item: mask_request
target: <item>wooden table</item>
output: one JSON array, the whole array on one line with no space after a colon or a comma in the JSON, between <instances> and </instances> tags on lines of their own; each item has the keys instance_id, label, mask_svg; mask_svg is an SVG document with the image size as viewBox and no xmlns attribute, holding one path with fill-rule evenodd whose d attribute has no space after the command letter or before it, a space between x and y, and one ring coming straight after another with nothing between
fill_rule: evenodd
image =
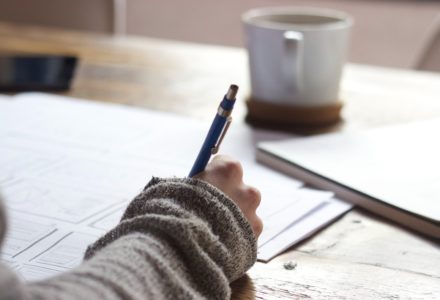
<instances>
[{"instance_id":1,"label":"wooden table","mask_svg":"<svg viewBox=\"0 0 440 300\"><path fill-rule=\"evenodd\" d=\"M249 91L246 54L243 49L198 45L151 39L128 37L113 37L60 30L26 27L0 23L0 53L31 53L74 54L80 57L81 61L71 90L67 95L107 102L114 102L160 110L171 111L198 118L210 118L217 105L218 97L223 94L229 83L236 83L241 86L240 95L247 95ZM266 264L258 263L249 271L248 276L233 284L234 298L239 299L419 299L440 299L440 249L438 241L430 240L362 210L354 209L339 220L293 249ZM352 131L388 124L440 117L440 75L359 65L347 65L342 85L342 97L345 102L344 122L327 130ZM235 115L242 119L246 113L244 102L240 100ZM286 270L282 265L290 260L298 265L292 270Z\"/></svg>"}]
</instances>

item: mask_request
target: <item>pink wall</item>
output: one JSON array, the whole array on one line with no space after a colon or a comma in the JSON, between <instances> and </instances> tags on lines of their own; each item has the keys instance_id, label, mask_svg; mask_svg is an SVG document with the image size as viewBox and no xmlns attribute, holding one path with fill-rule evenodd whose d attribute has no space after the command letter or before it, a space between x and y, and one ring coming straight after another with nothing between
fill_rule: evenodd
<instances>
[{"instance_id":1,"label":"pink wall","mask_svg":"<svg viewBox=\"0 0 440 300\"><path fill-rule=\"evenodd\" d=\"M436 15L440 13L440 1L365 0L194 0L177 1L166 0L128 0L128 17L127 28L129 33L156 37L226 45L243 46L243 37L240 21L240 15L249 8L264 6L311 6L326 7L346 11L354 16L356 21L352 37L352 44L350 52L350 61L360 63L374 64L399 67L413 67L421 49L429 27Z\"/></svg>"},{"instance_id":2,"label":"pink wall","mask_svg":"<svg viewBox=\"0 0 440 300\"><path fill-rule=\"evenodd\" d=\"M353 32L349 60L353 62L396 67L410 68L414 67L424 47L425 41L436 15L440 15L440 1L418 0L182 0L125 0L127 7L127 33L139 35L204 43L237 46L243 46L243 36L240 15L250 8L264 6L309 6L326 7L346 11L355 17L356 22ZM49 26L54 26L103 32L113 32L113 1L125 2L122 0L0 0L0 21L11 21Z\"/></svg>"}]
</instances>

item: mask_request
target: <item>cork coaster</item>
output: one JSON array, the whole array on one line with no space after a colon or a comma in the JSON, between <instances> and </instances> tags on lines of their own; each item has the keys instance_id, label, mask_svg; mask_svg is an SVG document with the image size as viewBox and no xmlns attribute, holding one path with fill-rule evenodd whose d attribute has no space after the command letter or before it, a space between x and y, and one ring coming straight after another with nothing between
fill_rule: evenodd
<instances>
[{"instance_id":1,"label":"cork coaster","mask_svg":"<svg viewBox=\"0 0 440 300\"><path fill-rule=\"evenodd\" d=\"M341 110L343 106L342 102L339 101L333 104L329 105L309 107L300 106L293 106L281 104L277 104L254 100L255 99L247 99L246 104L248 113L246 117L246 121L251 124L260 127L280 128L282 129L299 127L316 127L333 125L337 123L341 120Z\"/></svg>"}]
</instances>

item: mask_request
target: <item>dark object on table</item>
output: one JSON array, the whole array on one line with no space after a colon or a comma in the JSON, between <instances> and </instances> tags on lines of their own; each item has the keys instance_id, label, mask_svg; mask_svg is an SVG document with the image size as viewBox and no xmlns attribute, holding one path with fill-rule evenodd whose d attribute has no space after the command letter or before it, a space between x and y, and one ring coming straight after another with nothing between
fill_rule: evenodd
<instances>
[{"instance_id":1,"label":"dark object on table","mask_svg":"<svg viewBox=\"0 0 440 300\"><path fill-rule=\"evenodd\" d=\"M36 91L61 91L68 90L72 79L77 62L77 58L72 56L44 55L21 56L21 55L0 56L0 91L5 92Z\"/></svg>"}]
</instances>

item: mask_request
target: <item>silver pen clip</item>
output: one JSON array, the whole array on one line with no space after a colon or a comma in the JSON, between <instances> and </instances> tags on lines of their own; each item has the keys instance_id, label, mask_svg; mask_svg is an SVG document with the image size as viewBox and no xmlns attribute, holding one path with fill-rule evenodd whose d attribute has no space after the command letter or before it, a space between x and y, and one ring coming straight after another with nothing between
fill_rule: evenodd
<instances>
[{"instance_id":1,"label":"silver pen clip","mask_svg":"<svg viewBox=\"0 0 440 300\"><path fill-rule=\"evenodd\" d=\"M213 148L211 150L211 154L215 154L218 152L220 145L222 142L229 127L232 121L232 118L230 117L228 117L226 121L225 125L217 142Z\"/></svg>"}]
</instances>

